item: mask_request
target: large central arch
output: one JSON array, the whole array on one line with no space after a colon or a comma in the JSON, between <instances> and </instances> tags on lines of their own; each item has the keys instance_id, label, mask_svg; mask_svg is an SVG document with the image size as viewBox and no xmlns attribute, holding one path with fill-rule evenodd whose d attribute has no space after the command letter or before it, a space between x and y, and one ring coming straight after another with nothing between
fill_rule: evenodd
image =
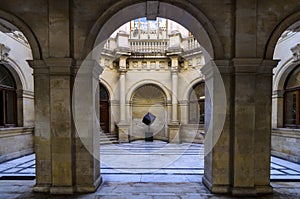
<instances>
[{"instance_id":1,"label":"large central arch","mask_svg":"<svg viewBox=\"0 0 300 199\"><path fill-rule=\"evenodd\" d=\"M99 125L94 125L97 113L89 108L95 105L89 106L86 105L87 100L82 101L80 97L80 93L84 92L86 96L93 96L93 92L98 78L102 71L98 61L100 57L102 48L110 35L122 25L131 20L142 17L149 17L149 12L156 17L161 17L170 19L180 24L190 31L202 46L202 50L206 63L210 63L205 68L210 71L214 66L210 60L224 58L224 50L217 32L211 23L205 15L191 4L182 6L177 2L171 4L167 2L151 1L147 1L140 3L133 4L126 0L124 0L113 6L100 16L93 26L85 42L84 51L86 56L81 66L76 78L73 94L73 99L75 96L75 108L73 112L75 116L75 121L78 120L76 127L79 137L89 153L95 158L99 159L99 147L98 143L94 142L96 134L98 133L97 126ZM126 140L122 137L127 137L128 125L120 119L118 126L119 130L119 140ZM87 76L84 74L92 72L93 81L89 80L85 81L86 87L82 83ZM215 136L209 145L207 151L209 151L216 141ZM121 71L122 75L119 82L124 81L126 71ZM75 113L87 116L85 119L86 122L81 122L80 115ZM120 90L125 90L125 85L120 83ZM122 100L122 105L125 104L126 99L120 98L120 105ZM149 9L150 2L155 4L153 9ZM80 107L76 107L76 103L83 105L87 108ZM89 98L89 103L94 104L94 99ZM166 96L167 100L170 99L171 96ZM169 127L176 128L175 124ZM97 170L99 165L93 168ZM207 131L212 131L210 127ZM211 163L207 163L209 168ZM209 90L210 93L215 91ZM223 84L220 88L224 88ZM88 133L85 129L89 129ZM119 115L121 119L122 114ZM219 129L214 130L218 131Z\"/></svg>"}]
</instances>

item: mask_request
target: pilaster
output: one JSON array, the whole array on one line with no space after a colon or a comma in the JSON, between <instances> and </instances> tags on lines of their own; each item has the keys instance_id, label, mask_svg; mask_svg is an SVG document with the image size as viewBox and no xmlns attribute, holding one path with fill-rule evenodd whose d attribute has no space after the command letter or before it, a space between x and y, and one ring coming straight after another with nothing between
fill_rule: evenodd
<instances>
[{"instance_id":1,"label":"pilaster","mask_svg":"<svg viewBox=\"0 0 300 199\"><path fill-rule=\"evenodd\" d=\"M73 154L74 154L72 142L73 138L72 127L71 98L72 70L73 59L68 58L52 58L44 60L49 69L50 77L50 112L51 116L50 120L51 134L51 153L52 175L52 182L50 190L50 193L57 194L70 194L74 193L73 186L74 179L73 175L74 159Z\"/></svg>"},{"instance_id":2,"label":"pilaster","mask_svg":"<svg viewBox=\"0 0 300 199\"><path fill-rule=\"evenodd\" d=\"M277 61L248 58L233 59L235 70L235 94L234 129L233 158L232 195L254 195L268 193L272 193L272 188L270 185L270 160L271 138L271 110L272 104L271 100L272 86L272 69L277 63Z\"/></svg>"},{"instance_id":3,"label":"pilaster","mask_svg":"<svg viewBox=\"0 0 300 199\"><path fill-rule=\"evenodd\" d=\"M126 56L122 56L120 57L119 66L119 71L120 75L119 80L119 88L120 94L119 92L120 98L120 120L118 124L117 123L118 129L118 134L119 142L129 142L129 128L130 126L127 121L126 114L126 71L127 73L126 61L127 57Z\"/></svg>"},{"instance_id":4,"label":"pilaster","mask_svg":"<svg viewBox=\"0 0 300 199\"><path fill-rule=\"evenodd\" d=\"M180 135L180 126L178 118L178 73L179 57L177 56L171 56L171 76L172 92L172 96L171 103L172 101L171 117L171 121L168 125L169 131L169 142L174 143L179 143L181 142Z\"/></svg>"},{"instance_id":5,"label":"pilaster","mask_svg":"<svg viewBox=\"0 0 300 199\"><path fill-rule=\"evenodd\" d=\"M34 187L34 191L39 192L49 192L52 182L51 142L51 133L50 110L50 79L49 68L43 60L31 60L27 62L33 69L35 94L34 92L35 101L34 99L35 111L35 119L34 140L36 159L36 183Z\"/></svg>"},{"instance_id":6,"label":"pilaster","mask_svg":"<svg viewBox=\"0 0 300 199\"><path fill-rule=\"evenodd\" d=\"M273 92L272 101L272 128L283 128L284 126L284 117L283 119L284 111L284 90L278 90Z\"/></svg>"},{"instance_id":7,"label":"pilaster","mask_svg":"<svg viewBox=\"0 0 300 199\"><path fill-rule=\"evenodd\" d=\"M74 171L76 178L76 183L74 187L77 192L94 192L100 185L102 181L100 173L100 146L99 142L100 130L99 117L101 117L101 113L99 113L99 76L101 73L102 69L96 60L86 60L82 61L78 60L76 64L78 69L73 90L73 112L75 131L75 147L76 167Z\"/></svg>"},{"instance_id":8,"label":"pilaster","mask_svg":"<svg viewBox=\"0 0 300 199\"><path fill-rule=\"evenodd\" d=\"M231 189L231 158L232 152L231 148L232 130L232 97L233 99L232 90L233 85L232 76L232 65L230 60L214 60L204 66L201 70L205 77L205 136L204 150L205 154L204 161L204 172L203 183L214 193L230 193Z\"/></svg>"}]
</instances>

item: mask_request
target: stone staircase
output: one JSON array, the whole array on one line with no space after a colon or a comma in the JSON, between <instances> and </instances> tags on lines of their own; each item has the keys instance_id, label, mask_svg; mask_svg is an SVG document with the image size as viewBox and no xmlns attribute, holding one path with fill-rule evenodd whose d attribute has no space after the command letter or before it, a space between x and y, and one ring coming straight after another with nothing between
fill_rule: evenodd
<instances>
[{"instance_id":1,"label":"stone staircase","mask_svg":"<svg viewBox=\"0 0 300 199\"><path fill-rule=\"evenodd\" d=\"M113 144L118 144L119 142L116 134L104 133L100 133L100 141L99 139L100 145Z\"/></svg>"}]
</instances>

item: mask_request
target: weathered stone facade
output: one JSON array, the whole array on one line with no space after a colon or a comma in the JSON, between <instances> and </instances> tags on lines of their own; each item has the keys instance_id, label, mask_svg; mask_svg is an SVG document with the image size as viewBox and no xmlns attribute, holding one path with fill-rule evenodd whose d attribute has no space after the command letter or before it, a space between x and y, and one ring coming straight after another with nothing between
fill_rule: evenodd
<instances>
[{"instance_id":1,"label":"weathered stone facade","mask_svg":"<svg viewBox=\"0 0 300 199\"><path fill-rule=\"evenodd\" d=\"M95 139L99 129L96 120L98 107L93 111L95 100L92 94L100 72L92 61L99 60L100 53L96 50L89 54L97 45L104 41L121 25L133 19L145 16L152 19L157 16L171 19L185 26L195 37L207 52L204 56L208 64L212 58L223 80L226 97L225 113L218 110L223 109L212 103L211 110L207 110L205 116L205 128L213 133L205 141L205 169L203 182L214 193L230 193L234 195L251 195L271 193L270 176L272 69L278 64L273 59L274 48L281 34L292 24L300 19L300 2L295 0L279 1L260 1L246 0L221 2L217 0L204 1L170 0L157 1L113 0L90 0L64 1L54 0L50 1L42 0L15 1L3 0L0 6L0 18L14 24L27 38L32 50L32 59L29 63L34 72L35 112L35 135L36 167L37 179L34 191L49 192L54 194L95 191L101 182L98 157L99 147ZM84 91L85 108L72 109L72 104L77 103L71 98L73 94L80 98L80 93L73 93L74 78L82 66L81 62L86 66L85 76L93 78ZM203 72L207 81L215 90L217 81L214 67L207 67ZM119 126L126 136L126 123L120 122ZM225 118L224 126L218 127L219 116ZM210 93L210 103L217 99L217 93ZM78 121L82 130L73 127ZM174 120L172 125L176 129L178 123ZM220 136L214 134L220 131ZM172 136L175 140L178 134ZM126 104L125 100L119 103Z\"/></svg>"},{"instance_id":2,"label":"weathered stone facade","mask_svg":"<svg viewBox=\"0 0 300 199\"><path fill-rule=\"evenodd\" d=\"M122 137L121 142L137 140L145 138L145 133L149 128L141 122L143 117L148 111L152 113L157 117L150 128L154 135L154 139L164 140L168 142L203 142L203 119L201 124L199 113L200 109L194 87L200 83L204 83L204 77L200 71L205 64L204 56L200 45L190 33L178 24L170 20L160 18L156 21L151 21L144 20L144 24L148 26L152 23L157 23L152 25L150 30L141 26L137 27L132 27L132 23L141 23L139 19L125 24L112 35L105 44L103 51L101 52L100 65L104 69L100 77L100 81L107 91L109 107L109 128L106 133L118 134L118 137ZM129 127L126 130L128 136L124 138L121 131L118 133L116 128L121 120L123 120L122 127L118 129L124 131L124 123ZM203 104L205 103L204 85L198 92L203 99ZM174 141L171 134L180 134ZM163 27L159 27L159 21L165 22ZM125 99L125 104L122 104L122 99ZM204 105L201 110L204 114ZM121 104L126 106L122 109ZM195 103L191 104L194 99Z\"/></svg>"}]
</instances>

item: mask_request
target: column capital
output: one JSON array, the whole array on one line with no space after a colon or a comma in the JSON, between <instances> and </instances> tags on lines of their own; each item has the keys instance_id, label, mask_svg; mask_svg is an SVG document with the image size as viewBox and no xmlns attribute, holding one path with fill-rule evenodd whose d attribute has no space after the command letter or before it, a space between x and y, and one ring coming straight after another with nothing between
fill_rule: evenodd
<instances>
[{"instance_id":1,"label":"column capital","mask_svg":"<svg viewBox=\"0 0 300 199\"><path fill-rule=\"evenodd\" d=\"M80 72L81 73L85 75L90 75L97 79L99 79L99 75L102 73L103 69L97 61L93 59L87 59L83 60L76 60L75 69L77 74L79 70Z\"/></svg>"},{"instance_id":2,"label":"column capital","mask_svg":"<svg viewBox=\"0 0 300 199\"><path fill-rule=\"evenodd\" d=\"M234 68L236 74L249 74L253 73L254 74L259 73L264 74L268 74L272 73L272 69L277 65L279 60L268 60L260 58L234 58L232 60Z\"/></svg>"},{"instance_id":3,"label":"column capital","mask_svg":"<svg viewBox=\"0 0 300 199\"><path fill-rule=\"evenodd\" d=\"M220 74L232 74L234 70L232 60L228 60L224 59L226 60L211 60L211 62L213 62L218 70L219 70Z\"/></svg>"},{"instance_id":4,"label":"column capital","mask_svg":"<svg viewBox=\"0 0 300 199\"><path fill-rule=\"evenodd\" d=\"M218 68L212 59L211 61L206 64L200 69L201 72L205 77L206 82L207 80L213 77L217 74L220 73L220 72Z\"/></svg>"},{"instance_id":5,"label":"column capital","mask_svg":"<svg viewBox=\"0 0 300 199\"><path fill-rule=\"evenodd\" d=\"M273 96L271 97L276 98L283 98L284 96L284 90L277 90L273 91Z\"/></svg>"},{"instance_id":6,"label":"column capital","mask_svg":"<svg viewBox=\"0 0 300 199\"><path fill-rule=\"evenodd\" d=\"M41 74L60 75L68 75L72 74L74 62L75 61L71 58L45 58L47 59L39 60L27 60L27 61L30 66L30 67L34 69L34 75Z\"/></svg>"},{"instance_id":7,"label":"column capital","mask_svg":"<svg viewBox=\"0 0 300 199\"><path fill-rule=\"evenodd\" d=\"M46 64L49 68L50 75L63 75L61 76L67 75L71 75L73 72L72 66L74 66L74 60L71 58L46 58L48 59L44 59L44 60Z\"/></svg>"},{"instance_id":8,"label":"column capital","mask_svg":"<svg viewBox=\"0 0 300 199\"><path fill-rule=\"evenodd\" d=\"M47 66L47 64L43 61L45 60L27 60L28 63L31 68L34 69L33 72L34 76L44 74L49 74L49 66Z\"/></svg>"},{"instance_id":9,"label":"column capital","mask_svg":"<svg viewBox=\"0 0 300 199\"><path fill-rule=\"evenodd\" d=\"M183 106L184 105L188 105L189 104L189 100L182 100L178 101L179 103L179 105Z\"/></svg>"},{"instance_id":10,"label":"column capital","mask_svg":"<svg viewBox=\"0 0 300 199\"><path fill-rule=\"evenodd\" d=\"M171 70L171 74L178 74L179 71L178 68L171 68L170 72Z\"/></svg>"},{"instance_id":11,"label":"column capital","mask_svg":"<svg viewBox=\"0 0 300 199\"><path fill-rule=\"evenodd\" d=\"M129 70L125 69L119 68L119 70L118 70L120 74L123 74L121 75L127 74L125 73Z\"/></svg>"}]
</instances>

